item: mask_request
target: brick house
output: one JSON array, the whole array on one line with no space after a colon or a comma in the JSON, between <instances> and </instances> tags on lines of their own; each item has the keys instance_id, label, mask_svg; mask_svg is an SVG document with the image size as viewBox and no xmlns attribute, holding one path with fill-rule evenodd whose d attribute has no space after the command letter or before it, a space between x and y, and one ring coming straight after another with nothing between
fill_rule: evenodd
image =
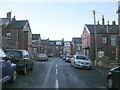
<instances>
[{"instance_id":1,"label":"brick house","mask_svg":"<svg viewBox=\"0 0 120 90\"><path fill-rule=\"evenodd\" d=\"M53 55L53 56L57 57L61 56L59 55L63 53L63 40L49 40L49 38L47 39L41 39L41 53L45 53L48 54L52 53Z\"/></svg>"},{"instance_id":2,"label":"brick house","mask_svg":"<svg viewBox=\"0 0 120 90\"><path fill-rule=\"evenodd\" d=\"M40 34L32 34L32 54L35 55L39 54L40 52L41 41L41 37Z\"/></svg>"},{"instance_id":3,"label":"brick house","mask_svg":"<svg viewBox=\"0 0 120 90\"><path fill-rule=\"evenodd\" d=\"M8 16L4 18L0 18L0 48L1 46L4 50L6 48L7 38L6 37L6 33L5 29L7 25L11 22L12 18L11 20L11 12L8 12L7 15Z\"/></svg>"},{"instance_id":4,"label":"brick house","mask_svg":"<svg viewBox=\"0 0 120 90\"><path fill-rule=\"evenodd\" d=\"M79 37L73 37L72 40L72 45L71 43L72 47L72 52L73 56L75 54L81 54L82 46L82 39Z\"/></svg>"},{"instance_id":5,"label":"brick house","mask_svg":"<svg viewBox=\"0 0 120 90\"><path fill-rule=\"evenodd\" d=\"M72 42L70 41L64 41L63 50L63 54L67 55L67 54L71 55L72 53Z\"/></svg>"},{"instance_id":6,"label":"brick house","mask_svg":"<svg viewBox=\"0 0 120 90\"><path fill-rule=\"evenodd\" d=\"M17 20L16 21L15 16L12 21L9 23L5 29L6 31L7 42L7 46L6 49L12 49L10 48L15 49L24 49L28 51L30 55L32 54L31 50L32 52L32 35L30 25L28 20Z\"/></svg>"},{"instance_id":7,"label":"brick house","mask_svg":"<svg viewBox=\"0 0 120 90\"><path fill-rule=\"evenodd\" d=\"M52 53L54 56L59 57L63 52L63 41L61 40L50 40L49 43L49 53Z\"/></svg>"},{"instance_id":8,"label":"brick house","mask_svg":"<svg viewBox=\"0 0 120 90\"><path fill-rule=\"evenodd\" d=\"M41 39L41 42L40 53L44 53L48 54L49 41L49 39Z\"/></svg>"},{"instance_id":9,"label":"brick house","mask_svg":"<svg viewBox=\"0 0 120 90\"><path fill-rule=\"evenodd\" d=\"M116 49L117 43L118 29L118 25L116 25L115 21L113 21L111 26L109 23L109 21L107 25L104 25L104 17L102 17L102 24L101 26L98 21L98 24L96 26L96 34L97 52L100 53L98 52L103 52L105 56L108 56L112 58L113 59L117 58L116 57ZM88 56L92 59L95 59L95 37L94 28L94 24L85 24L82 35L82 47L84 54Z\"/></svg>"}]
</instances>

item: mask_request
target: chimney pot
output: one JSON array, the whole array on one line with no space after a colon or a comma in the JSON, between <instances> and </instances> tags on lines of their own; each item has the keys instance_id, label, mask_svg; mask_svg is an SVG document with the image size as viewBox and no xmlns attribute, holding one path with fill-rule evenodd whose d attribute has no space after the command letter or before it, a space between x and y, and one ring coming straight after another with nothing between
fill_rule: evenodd
<instances>
[{"instance_id":1,"label":"chimney pot","mask_svg":"<svg viewBox=\"0 0 120 90\"><path fill-rule=\"evenodd\" d=\"M9 21L10 23L11 19L11 12L8 12L7 14L7 18Z\"/></svg>"},{"instance_id":2,"label":"chimney pot","mask_svg":"<svg viewBox=\"0 0 120 90\"><path fill-rule=\"evenodd\" d=\"M112 21L112 25L116 25L115 21Z\"/></svg>"}]
</instances>

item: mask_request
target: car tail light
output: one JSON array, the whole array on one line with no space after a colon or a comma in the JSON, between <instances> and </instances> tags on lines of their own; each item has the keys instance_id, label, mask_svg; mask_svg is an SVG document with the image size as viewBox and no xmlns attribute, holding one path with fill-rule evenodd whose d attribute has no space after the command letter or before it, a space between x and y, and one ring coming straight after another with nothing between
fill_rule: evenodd
<instances>
[{"instance_id":1,"label":"car tail light","mask_svg":"<svg viewBox=\"0 0 120 90\"><path fill-rule=\"evenodd\" d=\"M19 59L19 61L20 63L26 61L23 59Z\"/></svg>"}]
</instances>

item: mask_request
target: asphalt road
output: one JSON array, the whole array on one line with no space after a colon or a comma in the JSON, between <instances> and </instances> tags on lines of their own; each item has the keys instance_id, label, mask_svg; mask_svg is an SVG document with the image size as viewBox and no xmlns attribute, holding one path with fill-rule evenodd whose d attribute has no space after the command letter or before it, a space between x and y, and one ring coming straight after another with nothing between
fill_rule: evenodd
<instances>
[{"instance_id":1,"label":"asphalt road","mask_svg":"<svg viewBox=\"0 0 120 90\"><path fill-rule=\"evenodd\" d=\"M17 81L15 83L11 84L8 83L3 86L3 88L57 88L55 89L64 88L105 88L106 86L106 76L103 74L93 69L91 70L87 70L83 69L75 68L69 65L71 64L63 61L62 58L58 58L52 57L54 58L49 58L49 60L47 61L39 61L35 62L34 68L33 71L29 71L28 70L27 75L23 75L19 73L18 72Z\"/></svg>"}]
</instances>

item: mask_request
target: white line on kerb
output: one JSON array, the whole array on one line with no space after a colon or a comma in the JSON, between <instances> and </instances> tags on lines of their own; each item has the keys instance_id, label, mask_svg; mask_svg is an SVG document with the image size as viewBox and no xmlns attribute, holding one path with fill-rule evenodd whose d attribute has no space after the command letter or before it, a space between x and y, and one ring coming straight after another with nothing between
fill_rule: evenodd
<instances>
[{"instance_id":1,"label":"white line on kerb","mask_svg":"<svg viewBox=\"0 0 120 90\"><path fill-rule=\"evenodd\" d=\"M57 78L56 81L56 88L59 88L59 84Z\"/></svg>"}]
</instances>

